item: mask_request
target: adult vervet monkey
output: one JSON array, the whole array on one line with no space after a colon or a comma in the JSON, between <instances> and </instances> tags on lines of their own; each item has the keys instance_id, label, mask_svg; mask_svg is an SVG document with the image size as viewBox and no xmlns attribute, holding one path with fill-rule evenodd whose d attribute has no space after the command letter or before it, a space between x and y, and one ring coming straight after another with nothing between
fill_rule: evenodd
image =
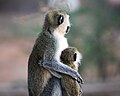
<instances>
[{"instance_id":1,"label":"adult vervet monkey","mask_svg":"<svg viewBox=\"0 0 120 96\"><path fill-rule=\"evenodd\" d=\"M39 35L36 41L32 51L29 58L28 65L28 84L29 96L62 96L62 93L60 87L58 87L56 88L56 84L58 84L57 86L60 86L59 79L58 81L56 80L54 81L55 78L56 79L60 78L59 73L65 74L71 76L71 77L79 82L84 82L79 74L79 73L70 67L60 62L60 55L62 51L63 50L68 47L67 39L64 36L68 31L70 27L69 16L64 10L60 9L55 9L50 11L46 14L42 31ZM49 90L49 84L54 85L51 92ZM46 86L48 86L46 89L48 88L44 93L44 91ZM54 80L53 78L52 80L50 79L54 77ZM50 83L48 82L51 81Z\"/></svg>"}]
</instances>

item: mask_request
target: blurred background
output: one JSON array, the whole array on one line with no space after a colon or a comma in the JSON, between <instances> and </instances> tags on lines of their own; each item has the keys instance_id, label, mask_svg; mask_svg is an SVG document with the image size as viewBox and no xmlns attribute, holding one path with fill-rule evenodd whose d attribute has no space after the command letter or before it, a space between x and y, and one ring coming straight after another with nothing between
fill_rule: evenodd
<instances>
[{"instance_id":1,"label":"blurred background","mask_svg":"<svg viewBox=\"0 0 120 96\"><path fill-rule=\"evenodd\" d=\"M28 96L27 87L27 61L37 36L41 31L44 19L44 15L49 9L57 7L64 8L70 14L70 18L72 26L70 31L67 35L68 41L70 46L74 46L78 48L78 50L82 53L83 57L82 64L79 69L79 71L83 78L84 78L85 84L82 85L83 89L83 96L120 96L120 0L0 0L0 96Z\"/></svg>"}]
</instances>

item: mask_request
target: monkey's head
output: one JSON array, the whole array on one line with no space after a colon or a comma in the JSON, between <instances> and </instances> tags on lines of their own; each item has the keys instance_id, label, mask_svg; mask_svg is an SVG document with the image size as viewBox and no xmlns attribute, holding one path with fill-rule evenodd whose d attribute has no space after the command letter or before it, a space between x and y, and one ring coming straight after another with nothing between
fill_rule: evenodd
<instances>
[{"instance_id":1,"label":"monkey's head","mask_svg":"<svg viewBox=\"0 0 120 96\"><path fill-rule=\"evenodd\" d=\"M70 26L69 16L64 10L60 9L54 9L50 11L46 14L44 23L43 30L45 30L53 32L57 32L64 35L65 34L69 32Z\"/></svg>"},{"instance_id":2,"label":"monkey's head","mask_svg":"<svg viewBox=\"0 0 120 96\"><path fill-rule=\"evenodd\" d=\"M64 49L61 54L60 58L61 62L62 62L67 65L71 67L71 63L73 67L74 64L76 70L78 70L78 67L81 62L82 56L79 52L75 47L70 47L65 49Z\"/></svg>"}]
</instances>

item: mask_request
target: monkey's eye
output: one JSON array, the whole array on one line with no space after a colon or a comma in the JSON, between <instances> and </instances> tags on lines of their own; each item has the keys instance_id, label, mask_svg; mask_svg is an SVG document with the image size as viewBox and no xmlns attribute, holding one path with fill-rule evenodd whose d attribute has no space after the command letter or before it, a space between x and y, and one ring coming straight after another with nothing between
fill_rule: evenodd
<instances>
[{"instance_id":1,"label":"monkey's eye","mask_svg":"<svg viewBox=\"0 0 120 96\"><path fill-rule=\"evenodd\" d=\"M64 20L64 19L63 15L57 15L56 17L58 25L62 24Z\"/></svg>"},{"instance_id":2,"label":"monkey's eye","mask_svg":"<svg viewBox=\"0 0 120 96\"><path fill-rule=\"evenodd\" d=\"M73 57L73 60L76 61L77 57L77 53L75 53Z\"/></svg>"}]
</instances>

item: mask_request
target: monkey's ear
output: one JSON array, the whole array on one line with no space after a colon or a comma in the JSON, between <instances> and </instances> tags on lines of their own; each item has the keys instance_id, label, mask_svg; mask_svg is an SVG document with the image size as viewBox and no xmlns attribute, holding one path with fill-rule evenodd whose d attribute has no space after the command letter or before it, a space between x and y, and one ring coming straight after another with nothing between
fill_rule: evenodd
<instances>
[{"instance_id":1,"label":"monkey's ear","mask_svg":"<svg viewBox=\"0 0 120 96\"><path fill-rule=\"evenodd\" d=\"M73 57L73 60L76 61L77 57L77 53L75 53Z\"/></svg>"},{"instance_id":2,"label":"monkey's ear","mask_svg":"<svg viewBox=\"0 0 120 96\"><path fill-rule=\"evenodd\" d=\"M58 25L62 24L64 21L64 16L59 14L59 15L56 16L57 22Z\"/></svg>"}]
</instances>

